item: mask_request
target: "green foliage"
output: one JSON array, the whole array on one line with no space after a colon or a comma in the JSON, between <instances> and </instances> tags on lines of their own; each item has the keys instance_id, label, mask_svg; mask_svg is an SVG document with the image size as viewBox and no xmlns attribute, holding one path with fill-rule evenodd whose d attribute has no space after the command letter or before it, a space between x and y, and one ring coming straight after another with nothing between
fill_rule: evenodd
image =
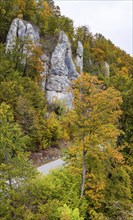
<instances>
[{"instance_id":1,"label":"green foliage","mask_svg":"<svg viewBox=\"0 0 133 220\"><path fill-rule=\"evenodd\" d=\"M72 40L74 33L74 31L73 20L72 20L69 18L65 16L61 16L61 18L59 20L59 30L61 30L65 32L68 36L70 40Z\"/></svg>"},{"instance_id":2,"label":"green foliage","mask_svg":"<svg viewBox=\"0 0 133 220\"><path fill-rule=\"evenodd\" d=\"M8 30L13 19L17 17L26 20L39 27L43 44L42 48L34 45L27 39L22 40L16 39L15 49L6 54L4 44L0 43L0 52L1 56L0 63L0 130L1 136L0 145L1 179L0 184L2 188L0 189L1 198L0 211L2 220L38 220L42 219L51 220L62 219L80 220L84 218L97 220L132 219L131 212L131 203L132 167L133 161L132 156L133 140L132 136L133 128L133 121L132 117L133 113L133 83L132 79L133 63L133 59L128 55L113 44L110 40L106 40L101 34L92 35L86 26L79 27L74 31L73 21L69 18L61 15L59 6L56 7L53 0L5 0L7 1L0 0L0 42L5 43ZM75 58L77 47L77 43L80 39L84 48L84 71L93 75L98 75L98 78L104 80L104 83L99 81L96 77L92 77L86 74L79 78L73 85L75 98L74 103L75 108L70 111L65 110L61 112L61 106L57 106L56 110L48 112L45 95L41 88L42 78L40 74L43 70L43 64L41 58L43 50L50 55L55 47L60 30L64 30L72 44L73 55ZM53 146L58 146L61 140L69 141L71 146L66 154L67 168L59 172L56 171L47 176L35 176L36 172L29 162L27 151L38 151ZM81 199L81 184L83 165L84 160L86 168L84 195ZM104 62L108 62L110 67L110 72L111 78L107 80L103 75L104 70ZM27 53L21 53L23 47L25 47ZM123 112L121 116L120 103ZM121 102L120 93L122 97L123 103ZM118 145L124 145L119 148Z\"/></svg>"},{"instance_id":3,"label":"green foliage","mask_svg":"<svg viewBox=\"0 0 133 220\"><path fill-rule=\"evenodd\" d=\"M80 219L79 215L79 211L78 208L74 209L75 210L70 209L67 205L64 205L61 209L61 215L60 220L83 220L82 216Z\"/></svg>"},{"instance_id":4,"label":"green foliage","mask_svg":"<svg viewBox=\"0 0 133 220\"><path fill-rule=\"evenodd\" d=\"M46 176L38 176L33 180L31 180L30 184L27 190L27 195L28 199L26 205L27 210L34 215L33 219L40 219L43 217L48 220L56 219L60 219L62 217L61 210L64 211L62 209L64 204L66 204L74 210L72 213L73 217L75 217L74 219L79 216L79 213L76 208L79 207L81 213L84 213L83 205L84 203L84 207L86 206L85 201L80 201L78 189L78 180L76 176L72 176L67 170L62 170L58 171L54 171L53 173ZM79 219L81 218L76 218Z\"/></svg>"},{"instance_id":5,"label":"green foliage","mask_svg":"<svg viewBox=\"0 0 133 220\"><path fill-rule=\"evenodd\" d=\"M15 69L14 61L13 63L11 59L10 60L8 55L9 54L5 53L5 48L3 44L1 42L0 44L0 82L11 80L13 77L13 79L15 78L19 78L17 77L21 74Z\"/></svg>"},{"instance_id":6,"label":"green foliage","mask_svg":"<svg viewBox=\"0 0 133 220\"><path fill-rule=\"evenodd\" d=\"M73 42L72 47L72 48L74 52L74 54L76 54L77 46L77 42L80 41L82 42L84 51L83 56L83 61L84 59L83 66L83 71L86 72L90 72L91 70L91 48L93 44L93 37L91 32L90 34L89 28L86 26L81 26L76 29L75 38L75 42Z\"/></svg>"},{"instance_id":7,"label":"green foliage","mask_svg":"<svg viewBox=\"0 0 133 220\"><path fill-rule=\"evenodd\" d=\"M61 126L59 120L53 112L47 118L46 113L47 108L46 105L45 95L41 88L38 84L37 76L33 82L33 75L31 78L23 75L23 74L18 67L19 71L16 71L16 65L12 65L10 70L10 65L12 62L12 58L8 58L8 54L3 56L3 58L1 61L1 82L0 87L1 91L0 96L0 102L5 102L12 106L13 112L15 119L22 129L23 133L29 136L32 144L29 146L28 150L34 150L39 151L37 150L43 149L52 145L56 145L61 138ZM2 46L1 50L4 54L4 49ZM32 69L29 65L29 70L32 71ZM16 55L17 57L17 52Z\"/></svg>"},{"instance_id":8,"label":"green foliage","mask_svg":"<svg viewBox=\"0 0 133 220\"><path fill-rule=\"evenodd\" d=\"M93 209L91 210L90 211L90 219L93 220L109 220L109 218L102 213L98 213Z\"/></svg>"},{"instance_id":9,"label":"green foliage","mask_svg":"<svg viewBox=\"0 0 133 220\"><path fill-rule=\"evenodd\" d=\"M124 131L123 135L120 136L118 140L118 142L122 145L124 145L122 152L126 161L127 165L130 166L129 173L130 173L131 181L131 185L133 185L133 177L132 173L133 165L133 124L133 81L132 77L128 74L128 70L125 66L118 71L116 75L111 77L109 81L109 85L111 85L115 87L116 89L120 91L123 99L123 103L122 107L123 113L120 121L122 130ZM133 191L133 186L132 188L132 193Z\"/></svg>"},{"instance_id":10,"label":"green foliage","mask_svg":"<svg viewBox=\"0 0 133 220\"><path fill-rule=\"evenodd\" d=\"M23 135L19 126L15 121L14 123L14 118L10 106L3 102L0 106L0 131L1 135L0 144L0 170L1 178L0 183L1 187L0 191L1 197L0 210L2 219L15 219L14 215L16 217L19 211L19 217L23 208L21 205L21 200L22 190L24 194L24 185L28 183L29 179L35 175L36 173L33 167L28 161L28 156L24 150L26 150L27 145L30 140L29 140L28 136L23 136ZM19 203L16 202L19 201Z\"/></svg>"},{"instance_id":11,"label":"green foliage","mask_svg":"<svg viewBox=\"0 0 133 220\"><path fill-rule=\"evenodd\" d=\"M35 0L11 0L13 1L8 0L6 1L0 0L0 12L1 16L0 17L0 25L1 29L0 33L0 40L1 42L5 42L6 36L10 25L13 19L17 17L22 18L26 19L24 20L29 20L35 22L36 18L35 20L36 10L37 4Z\"/></svg>"},{"instance_id":12,"label":"green foliage","mask_svg":"<svg viewBox=\"0 0 133 220\"><path fill-rule=\"evenodd\" d=\"M49 115L47 119L46 117L46 122L45 135L47 139L48 143L48 145L53 146L55 145L56 147L58 142L62 137L63 139L62 128L61 124L57 117L57 115L53 112L50 114Z\"/></svg>"},{"instance_id":13,"label":"green foliage","mask_svg":"<svg viewBox=\"0 0 133 220\"><path fill-rule=\"evenodd\" d=\"M0 107L0 119L1 127L0 125L1 137L1 164L4 160L5 163L9 163L7 162L10 161L11 157L14 157L19 151L21 152L23 148L26 148L26 144L28 140L28 137L25 136L23 137L20 129L18 125L16 124L15 124L12 112L9 105L5 105L7 104L3 102Z\"/></svg>"},{"instance_id":14,"label":"green foliage","mask_svg":"<svg viewBox=\"0 0 133 220\"><path fill-rule=\"evenodd\" d=\"M24 150L26 150L27 146L27 145L30 140L28 136L23 136L22 132L19 126L14 120L13 114L11 109L10 106L3 102L0 107L0 121L1 125L0 127L1 137L0 148L1 160L0 162L4 165L2 165L5 170L5 168L8 170L7 174L10 172L13 176L14 171L14 167L15 169L17 173L17 167L15 168L14 165L15 164L17 166L16 161L17 159L18 163L18 167L19 165L19 163L22 162L22 164L19 168L19 173L25 162L27 160L26 157L26 152L24 157ZM24 161L21 160L23 158ZM19 175L23 175L22 173ZM24 158L25 156L25 160ZM9 167L9 171L8 169Z\"/></svg>"},{"instance_id":15,"label":"green foliage","mask_svg":"<svg viewBox=\"0 0 133 220\"><path fill-rule=\"evenodd\" d=\"M0 98L1 102L5 101L7 103L11 105L14 111L15 118L17 122L18 122L22 129L23 133L29 136L33 142L32 145L33 145L32 149L35 149L40 146L42 147L45 146L44 143L45 142L42 138L43 134L39 135L39 130L42 134L42 127L45 121L44 119L45 109L44 102L45 104L44 96L43 92L40 89L38 85L34 82L27 78L19 78L19 81L15 80L4 82L1 83L1 91Z\"/></svg>"},{"instance_id":16,"label":"green foliage","mask_svg":"<svg viewBox=\"0 0 133 220\"><path fill-rule=\"evenodd\" d=\"M120 90L123 100L123 107L122 105L123 115L121 121L121 125L123 130L125 133L125 140L129 142L131 145L132 140L133 122L132 113L133 101L133 79L128 75L128 71L126 67L124 67L118 71L116 75L110 78L110 85L114 86L119 92Z\"/></svg>"}]
</instances>

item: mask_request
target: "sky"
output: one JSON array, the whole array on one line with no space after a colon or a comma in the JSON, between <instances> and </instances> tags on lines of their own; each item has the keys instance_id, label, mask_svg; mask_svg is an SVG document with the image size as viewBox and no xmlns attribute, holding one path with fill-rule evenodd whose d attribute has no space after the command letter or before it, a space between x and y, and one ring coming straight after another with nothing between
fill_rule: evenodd
<instances>
[{"instance_id":1,"label":"sky","mask_svg":"<svg viewBox=\"0 0 133 220\"><path fill-rule=\"evenodd\" d=\"M55 5L59 6L61 10L61 14L66 16L70 18L74 21L74 26L88 25L90 31L94 34L98 33L102 34L105 38L109 39L117 46L124 50L129 54L133 56L133 0L102 0L104 1L98 0L55 0Z\"/></svg>"}]
</instances>

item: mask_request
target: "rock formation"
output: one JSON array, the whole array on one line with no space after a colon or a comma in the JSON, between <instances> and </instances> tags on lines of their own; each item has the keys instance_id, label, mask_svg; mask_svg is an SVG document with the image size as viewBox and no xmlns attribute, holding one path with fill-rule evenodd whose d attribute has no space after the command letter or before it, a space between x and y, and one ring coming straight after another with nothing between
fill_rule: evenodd
<instances>
[{"instance_id":1,"label":"rock formation","mask_svg":"<svg viewBox=\"0 0 133 220\"><path fill-rule=\"evenodd\" d=\"M71 85L71 81L77 78L82 71L83 67L83 47L81 43L82 42L78 42L78 47L77 51L76 64L79 70L79 74L76 70L76 68L73 62L72 57L71 46L67 36L66 35L62 30L59 35L58 43L57 44L53 52L51 57L48 56L44 53L40 59L42 60L44 67L44 73L43 71L41 75L42 75L44 79L42 83L43 90L46 90L46 96L49 104L50 104L56 101L57 99L65 104L69 107L71 108L72 104L72 99L73 99L72 95L68 90L68 89ZM16 44L16 40L17 38L25 42L25 39L31 40L27 44L33 43L32 44L41 46L40 42L39 29L28 22L25 21L18 18L17 18L15 19L14 19L11 25L7 36L6 43L6 51L10 51L13 50ZM26 45L24 45L21 52L26 54L31 55L27 50L25 46ZM23 64L25 65L25 60L23 60Z\"/></svg>"},{"instance_id":2,"label":"rock formation","mask_svg":"<svg viewBox=\"0 0 133 220\"><path fill-rule=\"evenodd\" d=\"M43 79L42 84L42 89L46 91L46 95L49 105L55 102L58 100L66 105L71 108L73 99L72 95L68 90L72 83L72 80L76 79L83 70L83 45L79 40L76 54L75 65L72 59L71 45L65 33L62 30L59 35L58 42L54 50L51 55L44 53L40 58L44 66L44 70L41 75ZM24 43L21 49L20 47L20 52L25 54L30 57L31 53L27 48L27 44L33 44L41 47L39 29L35 26L28 22L18 18L15 18L12 23L9 30L6 41L6 51L10 51L13 50L17 42L17 38ZM105 78L109 78L110 72L108 63L104 62L102 66L101 71ZM26 63L26 59L23 58L22 63L24 66ZM93 65L92 63L91 61L91 65Z\"/></svg>"},{"instance_id":3,"label":"rock formation","mask_svg":"<svg viewBox=\"0 0 133 220\"><path fill-rule=\"evenodd\" d=\"M82 73L83 69L83 46L81 42L79 40L78 42L78 46L76 54L77 54L76 57L76 66L79 71L79 73Z\"/></svg>"},{"instance_id":4,"label":"rock formation","mask_svg":"<svg viewBox=\"0 0 133 220\"><path fill-rule=\"evenodd\" d=\"M24 68L25 68L26 63L26 59L32 55L31 50L29 46L32 45L40 46L39 40L40 42L39 29L35 26L34 26L28 22L20 19L19 18L15 18L17 19L14 19L10 27L9 31L7 35L6 44L6 51L10 51L16 48L15 47L17 44L18 46L18 51L21 53L25 54L21 62L22 63Z\"/></svg>"},{"instance_id":5,"label":"rock formation","mask_svg":"<svg viewBox=\"0 0 133 220\"><path fill-rule=\"evenodd\" d=\"M69 106L73 105L72 104L72 96L67 90L71 84L71 80L76 79L79 75L76 71L74 64L72 60L71 46L66 35L63 31L61 31L59 37L59 41L53 53L52 52L51 63L51 68L50 73L47 79L46 86L46 93L48 102L51 103L57 99L58 99L61 101L62 101Z\"/></svg>"},{"instance_id":6,"label":"rock formation","mask_svg":"<svg viewBox=\"0 0 133 220\"><path fill-rule=\"evenodd\" d=\"M21 40L27 40L25 39L31 40L33 44L37 44L38 43L40 39L39 34L39 29L36 27L32 25L28 22L25 21L18 18L14 19L11 25L7 36L6 43L6 51L11 50L13 49L16 44L16 41L17 37Z\"/></svg>"}]
</instances>

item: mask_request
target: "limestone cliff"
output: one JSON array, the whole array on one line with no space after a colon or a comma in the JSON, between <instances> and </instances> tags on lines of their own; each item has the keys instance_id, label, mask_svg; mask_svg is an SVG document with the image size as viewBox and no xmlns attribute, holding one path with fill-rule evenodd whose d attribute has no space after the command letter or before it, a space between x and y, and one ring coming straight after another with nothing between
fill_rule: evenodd
<instances>
[{"instance_id":1,"label":"limestone cliff","mask_svg":"<svg viewBox=\"0 0 133 220\"><path fill-rule=\"evenodd\" d=\"M39 29L28 22L18 18L17 18L13 20L10 27L9 31L7 35L6 44L6 50L12 50L16 44L16 41L17 37L21 40L26 40L27 38L31 40L32 42L32 43L36 44L40 41L39 30Z\"/></svg>"},{"instance_id":2,"label":"limestone cliff","mask_svg":"<svg viewBox=\"0 0 133 220\"><path fill-rule=\"evenodd\" d=\"M75 67L72 57L71 46L67 36L66 35L62 30L59 35L58 43L57 44L51 56L52 57L48 56L44 53L40 58L42 60L44 67L44 72L42 72L42 76L45 76L43 81L42 84L43 89L46 91L46 96L49 104L56 101L57 99L65 104L70 107L72 106L72 95L68 90L68 89L71 85L71 81L77 78L78 77L80 72L82 72L83 64L83 47L81 43L82 42L78 42L77 56L76 59L76 67ZM7 36L6 43L6 51L10 51L13 50L16 44L16 40L17 38L23 41L26 39L30 40L29 42L36 45L40 45L41 46L40 42L40 38L39 29L31 24L31 23L25 21L18 18L17 18L15 19L14 19L11 25ZM28 53L26 50L25 45L20 52L24 53ZM76 70L77 66L79 69L79 74ZM25 64L25 61L22 62Z\"/></svg>"},{"instance_id":3,"label":"limestone cliff","mask_svg":"<svg viewBox=\"0 0 133 220\"><path fill-rule=\"evenodd\" d=\"M59 101L64 101L67 105L71 106L72 96L67 90L68 88L71 84L71 80L75 79L79 76L78 72L76 72L75 66L73 62L72 57L71 47L68 39L65 33L61 31L59 35L59 40L57 45L53 53L52 52L51 63L51 67L49 76L47 77L46 86L46 93L48 102L51 103L57 99L61 100Z\"/></svg>"}]
</instances>

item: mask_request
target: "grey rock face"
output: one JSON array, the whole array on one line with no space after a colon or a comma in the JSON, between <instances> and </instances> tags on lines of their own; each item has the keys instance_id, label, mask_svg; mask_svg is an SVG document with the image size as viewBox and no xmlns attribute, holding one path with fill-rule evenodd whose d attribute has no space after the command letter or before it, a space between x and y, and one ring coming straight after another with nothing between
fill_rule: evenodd
<instances>
[{"instance_id":1,"label":"grey rock face","mask_svg":"<svg viewBox=\"0 0 133 220\"><path fill-rule=\"evenodd\" d=\"M63 31L61 31L59 37L59 41L53 53L52 52L51 64L51 68L50 73L47 79L46 84L46 93L48 102L51 103L57 99L64 102L65 105L66 103L69 107L72 106L72 94L69 93L67 89L71 86L71 80L76 79L79 75L76 71L75 66L72 59L72 55L71 48L70 44L66 35Z\"/></svg>"},{"instance_id":2,"label":"grey rock face","mask_svg":"<svg viewBox=\"0 0 133 220\"><path fill-rule=\"evenodd\" d=\"M67 91L70 86L71 86L72 80L77 78L80 74L77 72L74 64L72 58L71 46L67 36L66 35L62 30L59 35L59 38L57 46L56 46L54 51L52 54L51 58L49 57L44 53L40 58L43 63L44 67L44 70L41 75L43 79L42 84L42 89L47 91L46 92L46 96L49 104L50 104L56 100L58 100L62 102L71 108L72 106L72 102L73 98L71 93ZM28 40L28 43L23 45L21 52L25 54L28 56L32 55L30 51L29 52L26 46L32 43L33 44L37 46L41 46L40 42L39 29L28 22L25 21L18 18L17 18L15 19L14 19L11 25L7 36L6 43L6 51L10 51L14 49L17 42L16 39L18 38L23 41L24 39ZM77 66L80 67L80 71L82 71L83 61L83 48L81 43L79 41L78 45L77 56L79 57L78 59ZM26 59L25 59L21 61L24 66L26 63Z\"/></svg>"},{"instance_id":3,"label":"grey rock face","mask_svg":"<svg viewBox=\"0 0 133 220\"><path fill-rule=\"evenodd\" d=\"M61 31L59 37L59 42L56 47L53 53L52 52L51 65L51 74L56 75L63 75L68 76L68 78L72 79L77 78L78 74L76 71L74 64L72 60L72 55L71 48L70 44L66 35L63 31Z\"/></svg>"},{"instance_id":4,"label":"grey rock face","mask_svg":"<svg viewBox=\"0 0 133 220\"><path fill-rule=\"evenodd\" d=\"M38 27L35 27L29 23L18 18L17 18L15 19L14 19L11 25L7 36L6 43L6 51L11 50L13 49L16 44L16 39L17 37L22 40L26 39L27 38L32 41L33 44L37 44L39 41L40 40L39 31L37 28Z\"/></svg>"},{"instance_id":5,"label":"grey rock face","mask_svg":"<svg viewBox=\"0 0 133 220\"><path fill-rule=\"evenodd\" d=\"M18 18L17 18L12 21L7 37L6 42L6 52L11 51L14 49L17 42L17 38L23 41L24 43L23 47L21 47L21 53L25 54L25 58L23 58L22 63L24 67L26 64L26 57L30 57L32 54L30 50L28 50L28 46L32 44L32 45L41 46L40 44L40 40L39 29L28 22L20 19ZM42 88L45 88L46 75L48 71L48 64L49 60L48 58L44 53L40 59L41 61L44 66L44 70L42 74L41 75L43 79L42 82Z\"/></svg>"},{"instance_id":6,"label":"grey rock face","mask_svg":"<svg viewBox=\"0 0 133 220\"><path fill-rule=\"evenodd\" d=\"M68 78L66 77L68 76L64 76L62 75L63 76L57 75L50 75L47 79L46 89L49 91L51 91L62 92L66 90L66 89L70 84L70 82Z\"/></svg>"},{"instance_id":7,"label":"grey rock face","mask_svg":"<svg viewBox=\"0 0 133 220\"><path fill-rule=\"evenodd\" d=\"M17 18L13 20L8 33L6 41L6 52L11 51L15 48L18 38L21 42L21 44L19 48L19 52L20 52L26 55L25 56L22 60L21 62L25 68L26 62L26 57L30 57L32 54L31 50L27 48L29 47L27 46L34 45L39 46L40 37L39 34L39 29L31 24L25 21L18 18Z\"/></svg>"},{"instance_id":8,"label":"grey rock face","mask_svg":"<svg viewBox=\"0 0 133 220\"><path fill-rule=\"evenodd\" d=\"M76 55L77 53L76 58L76 66L79 70L79 73L82 73L83 69L83 46L81 42L79 40L78 42L78 46L77 51Z\"/></svg>"},{"instance_id":9,"label":"grey rock face","mask_svg":"<svg viewBox=\"0 0 133 220\"><path fill-rule=\"evenodd\" d=\"M75 68L75 66L72 59L72 55L70 43L68 43L68 48L66 49L65 60L65 64L68 70L68 77L71 81L72 80L76 79L79 75Z\"/></svg>"},{"instance_id":10,"label":"grey rock face","mask_svg":"<svg viewBox=\"0 0 133 220\"><path fill-rule=\"evenodd\" d=\"M73 97L71 93L69 92L64 92L66 93L61 92L51 91L47 91L46 96L47 100L49 104L54 104L58 103L56 104L60 103L62 105L68 106L66 107L70 109L74 106L72 104L73 100Z\"/></svg>"}]
</instances>

